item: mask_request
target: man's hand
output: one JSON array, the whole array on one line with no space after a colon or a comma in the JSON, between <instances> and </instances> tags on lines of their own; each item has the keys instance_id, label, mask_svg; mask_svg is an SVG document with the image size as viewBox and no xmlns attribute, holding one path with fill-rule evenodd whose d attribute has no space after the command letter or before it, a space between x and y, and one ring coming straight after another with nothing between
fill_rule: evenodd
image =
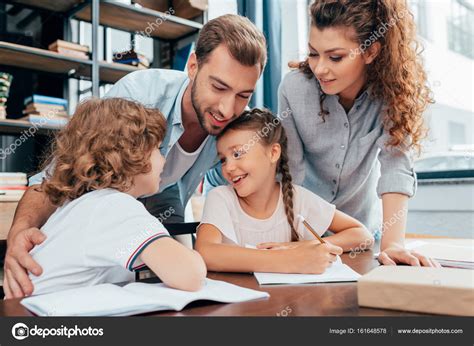
<instances>
[{"instance_id":1,"label":"man's hand","mask_svg":"<svg viewBox=\"0 0 474 346\"><path fill-rule=\"evenodd\" d=\"M18 232L7 244L7 250L5 259L3 287L6 299L19 298L33 294L33 285L27 273L30 272L37 276L41 275L42 269L40 265L35 261L29 253L35 246L41 244L47 237L37 228L30 228Z\"/></svg>"}]
</instances>

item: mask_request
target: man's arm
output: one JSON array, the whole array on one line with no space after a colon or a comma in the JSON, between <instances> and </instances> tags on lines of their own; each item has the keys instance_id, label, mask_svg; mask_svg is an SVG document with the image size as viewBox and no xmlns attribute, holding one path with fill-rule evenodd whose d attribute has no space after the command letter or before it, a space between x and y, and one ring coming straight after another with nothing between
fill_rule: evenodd
<instances>
[{"instance_id":1,"label":"man's arm","mask_svg":"<svg viewBox=\"0 0 474 346\"><path fill-rule=\"evenodd\" d=\"M38 185L34 185L29 187L20 201L16 210L12 225L8 235L4 271L4 279L3 286L6 298L19 298L33 293L33 286L28 276L28 271L36 275L41 275L42 269L38 263L34 261L29 252L33 247L44 242L45 236L39 229L56 209L43 192L37 191Z\"/></svg>"},{"instance_id":2,"label":"man's arm","mask_svg":"<svg viewBox=\"0 0 474 346\"><path fill-rule=\"evenodd\" d=\"M40 191L38 191L39 185L34 185L29 187L19 202L17 207L15 213L11 228L8 235L8 243L12 240L19 231L29 228L39 228L45 224L48 219L54 212L57 208L53 206L46 194Z\"/></svg>"}]
</instances>

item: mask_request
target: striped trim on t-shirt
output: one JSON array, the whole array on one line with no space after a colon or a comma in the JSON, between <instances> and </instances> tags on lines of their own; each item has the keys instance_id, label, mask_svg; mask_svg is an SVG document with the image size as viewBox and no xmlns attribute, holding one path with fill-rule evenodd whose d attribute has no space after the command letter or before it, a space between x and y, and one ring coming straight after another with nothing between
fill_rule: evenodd
<instances>
[{"instance_id":1,"label":"striped trim on t-shirt","mask_svg":"<svg viewBox=\"0 0 474 346\"><path fill-rule=\"evenodd\" d=\"M126 268L131 271L133 271L142 267L143 265L144 264L133 267L133 264L138 257L141 253L149 244L158 239L164 237L171 237L165 232L160 232L158 233L153 235L143 241L131 255L126 263Z\"/></svg>"}]
</instances>

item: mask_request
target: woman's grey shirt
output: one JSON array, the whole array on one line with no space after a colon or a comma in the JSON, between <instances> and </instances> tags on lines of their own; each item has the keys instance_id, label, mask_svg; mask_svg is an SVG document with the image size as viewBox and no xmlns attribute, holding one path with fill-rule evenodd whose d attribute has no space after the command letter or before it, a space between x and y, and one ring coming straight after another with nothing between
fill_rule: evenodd
<instances>
[{"instance_id":1,"label":"woman's grey shirt","mask_svg":"<svg viewBox=\"0 0 474 346\"><path fill-rule=\"evenodd\" d=\"M288 138L288 152L291 173L296 184L302 185L336 206L340 210L358 219L373 233L381 228L382 223L381 196L386 193L398 193L413 196L416 190L416 175L413 169L413 156L411 151L389 148L385 144L389 137L382 124L382 103L371 98L368 91L363 92L356 100L351 110L347 113L339 102L338 95L327 95L323 104L329 114L325 116L325 122L319 114L321 93L318 82L314 77L310 79L300 71L292 71L286 75L279 88L279 115L286 130ZM394 215L395 219L400 216Z\"/></svg>"}]
</instances>

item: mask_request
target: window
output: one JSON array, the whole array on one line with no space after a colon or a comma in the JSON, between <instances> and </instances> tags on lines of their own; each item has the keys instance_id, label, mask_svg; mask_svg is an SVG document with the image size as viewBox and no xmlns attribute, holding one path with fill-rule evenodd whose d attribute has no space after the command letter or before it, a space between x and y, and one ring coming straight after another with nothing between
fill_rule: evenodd
<instances>
[{"instance_id":1,"label":"window","mask_svg":"<svg viewBox=\"0 0 474 346\"><path fill-rule=\"evenodd\" d=\"M473 13L474 9L472 3L465 0L451 0L451 10L450 16L448 19L448 40L450 49L472 59L474 58L473 35L473 22L474 18Z\"/></svg>"},{"instance_id":2,"label":"window","mask_svg":"<svg viewBox=\"0 0 474 346\"><path fill-rule=\"evenodd\" d=\"M429 32L427 17L427 13L428 8L427 7L426 0L411 0L409 3L411 11L414 17L417 24L417 31L419 35L427 39L431 39Z\"/></svg>"},{"instance_id":3,"label":"window","mask_svg":"<svg viewBox=\"0 0 474 346\"><path fill-rule=\"evenodd\" d=\"M452 145L462 145L466 143L465 132L465 126L462 124L450 121L448 124L449 128L449 144Z\"/></svg>"}]
</instances>

